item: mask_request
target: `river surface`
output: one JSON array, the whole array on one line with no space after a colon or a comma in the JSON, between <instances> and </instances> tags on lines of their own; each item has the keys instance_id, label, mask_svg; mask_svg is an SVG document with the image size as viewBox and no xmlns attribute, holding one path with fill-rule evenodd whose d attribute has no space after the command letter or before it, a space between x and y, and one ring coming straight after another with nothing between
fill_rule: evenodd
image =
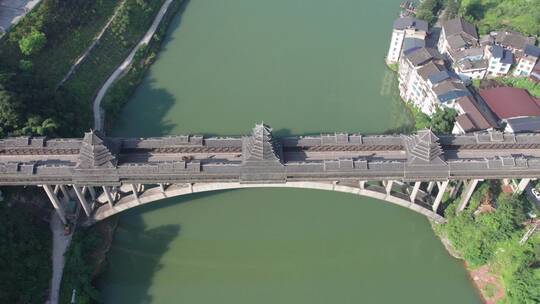
<instances>
[{"instance_id":1,"label":"river surface","mask_svg":"<svg viewBox=\"0 0 540 304\"><path fill-rule=\"evenodd\" d=\"M388 203L347 194L295 189L249 189L200 194L158 202L122 213L112 248L108 270L100 281L105 301L109 303L229 303L233 304L272 303L481 303L461 263L448 255L423 216ZM411 124L410 116L399 101L394 74L385 68L383 60L389 41L392 21L396 16L400 0L372 1L346 0L192 0L172 24L158 59L115 125L113 134L121 136L152 136L187 133L219 135L246 134L256 122L264 121L272 126L277 134L308 134L336 131L376 133L406 130Z\"/></svg>"}]
</instances>

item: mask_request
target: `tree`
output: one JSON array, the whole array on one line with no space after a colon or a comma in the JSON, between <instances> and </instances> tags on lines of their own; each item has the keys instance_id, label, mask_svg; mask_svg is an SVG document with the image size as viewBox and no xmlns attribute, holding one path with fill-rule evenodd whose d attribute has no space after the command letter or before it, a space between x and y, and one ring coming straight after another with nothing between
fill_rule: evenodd
<instances>
[{"instance_id":1,"label":"tree","mask_svg":"<svg viewBox=\"0 0 540 304\"><path fill-rule=\"evenodd\" d=\"M419 19L427 21L430 25L434 24L435 23L437 19L437 15L441 7L441 5L440 0L425 0L421 2L421 4L417 7L416 12L416 17Z\"/></svg>"},{"instance_id":2,"label":"tree","mask_svg":"<svg viewBox=\"0 0 540 304\"><path fill-rule=\"evenodd\" d=\"M31 55L36 53L40 51L45 45L47 40L45 34L41 32L36 30L32 30L31 32L19 40L19 47L21 51L24 55Z\"/></svg>"},{"instance_id":3,"label":"tree","mask_svg":"<svg viewBox=\"0 0 540 304\"><path fill-rule=\"evenodd\" d=\"M21 119L21 112L18 100L9 92L5 90L0 90L0 137L6 136L12 131L17 128L20 123Z\"/></svg>"},{"instance_id":4,"label":"tree","mask_svg":"<svg viewBox=\"0 0 540 304\"><path fill-rule=\"evenodd\" d=\"M41 136L53 134L56 129L58 128L58 124L51 118L43 119L38 116L32 116L28 118L28 119L25 125L22 129L22 133L26 135L37 135Z\"/></svg>"},{"instance_id":5,"label":"tree","mask_svg":"<svg viewBox=\"0 0 540 304\"><path fill-rule=\"evenodd\" d=\"M446 134L451 133L454 126L455 120L457 114L456 110L450 108L446 108L442 109L438 108L434 114L431 121L431 126L432 130L436 133Z\"/></svg>"},{"instance_id":6,"label":"tree","mask_svg":"<svg viewBox=\"0 0 540 304\"><path fill-rule=\"evenodd\" d=\"M31 61L23 59L22 58L19 62L19 69L24 72L28 72L31 71L33 67L33 63Z\"/></svg>"},{"instance_id":7,"label":"tree","mask_svg":"<svg viewBox=\"0 0 540 304\"><path fill-rule=\"evenodd\" d=\"M444 12L444 18L445 20L449 20L454 18L458 16L459 11L461 2L461 0L446 0L446 6Z\"/></svg>"}]
</instances>

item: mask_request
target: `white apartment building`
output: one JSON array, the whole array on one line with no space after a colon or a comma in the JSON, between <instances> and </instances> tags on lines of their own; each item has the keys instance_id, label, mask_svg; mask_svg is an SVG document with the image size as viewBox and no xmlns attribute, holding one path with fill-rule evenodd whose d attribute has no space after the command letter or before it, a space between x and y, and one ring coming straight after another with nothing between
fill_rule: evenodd
<instances>
[{"instance_id":1,"label":"white apartment building","mask_svg":"<svg viewBox=\"0 0 540 304\"><path fill-rule=\"evenodd\" d=\"M394 21L393 27L393 31L390 45L386 59L387 64L393 64L398 63L400 58L403 51L404 41L407 38L412 38L416 39L425 40L428 30L428 26L427 22L413 18L409 17L405 17L403 18L399 18Z\"/></svg>"},{"instance_id":2,"label":"white apartment building","mask_svg":"<svg viewBox=\"0 0 540 304\"><path fill-rule=\"evenodd\" d=\"M513 54L509 51L498 45L494 45L486 47L486 58L488 58L489 62L487 73L487 76L495 77L507 75L513 63Z\"/></svg>"},{"instance_id":3,"label":"white apartment building","mask_svg":"<svg viewBox=\"0 0 540 304\"><path fill-rule=\"evenodd\" d=\"M530 76L537 62L540 57L540 48L533 45L526 45L524 49L523 54L519 60L515 69L513 75L517 77L526 77Z\"/></svg>"},{"instance_id":4,"label":"white apartment building","mask_svg":"<svg viewBox=\"0 0 540 304\"><path fill-rule=\"evenodd\" d=\"M475 26L460 17L459 17L443 22L443 23L437 47L441 54L447 54L451 52L455 52L472 47L478 46L478 37Z\"/></svg>"},{"instance_id":5,"label":"white apartment building","mask_svg":"<svg viewBox=\"0 0 540 304\"><path fill-rule=\"evenodd\" d=\"M399 68L399 86L401 98L407 102L411 103L423 112L431 116L440 106L453 107L456 99L471 94L461 82L461 81L451 76L450 72L445 68L443 61L434 49L421 48L401 57Z\"/></svg>"}]
</instances>

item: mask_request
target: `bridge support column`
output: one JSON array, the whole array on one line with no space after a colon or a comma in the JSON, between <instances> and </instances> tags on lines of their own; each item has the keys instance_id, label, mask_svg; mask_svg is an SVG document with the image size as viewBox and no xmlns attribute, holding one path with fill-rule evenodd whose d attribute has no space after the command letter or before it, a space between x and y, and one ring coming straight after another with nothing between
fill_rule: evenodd
<instances>
[{"instance_id":1,"label":"bridge support column","mask_svg":"<svg viewBox=\"0 0 540 304\"><path fill-rule=\"evenodd\" d=\"M110 208L114 208L114 200L110 191L108 187L106 186L102 186L103 191L106 196L108 203L110 207Z\"/></svg>"},{"instance_id":2,"label":"bridge support column","mask_svg":"<svg viewBox=\"0 0 540 304\"><path fill-rule=\"evenodd\" d=\"M361 181L363 180L359 181L359 188L363 190L365 189L365 187L366 181Z\"/></svg>"},{"instance_id":3,"label":"bridge support column","mask_svg":"<svg viewBox=\"0 0 540 304\"><path fill-rule=\"evenodd\" d=\"M87 217L90 217L91 211L91 209L88 204L85 197L83 192L75 185L72 185L75 193Z\"/></svg>"},{"instance_id":4,"label":"bridge support column","mask_svg":"<svg viewBox=\"0 0 540 304\"><path fill-rule=\"evenodd\" d=\"M90 186L83 186L83 190L82 191L83 195L86 195L86 191L90 192L90 196L92 199L92 201L95 201L97 196L96 194L96 190L94 190L94 187Z\"/></svg>"},{"instance_id":5,"label":"bridge support column","mask_svg":"<svg viewBox=\"0 0 540 304\"><path fill-rule=\"evenodd\" d=\"M139 190L139 186L135 184L131 184L133 194L136 200L139 201L139 195L138 197Z\"/></svg>"},{"instance_id":6,"label":"bridge support column","mask_svg":"<svg viewBox=\"0 0 540 304\"><path fill-rule=\"evenodd\" d=\"M450 193L450 197L451 199L455 199L459 190L461 187L463 183L461 180L456 182L458 183L453 187L452 188Z\"/></svg>"},{"instance_id":7,"label":"bridge support column","mask_svg":"<svg viewBox=\"0 0 540 304\"><path fill-rule=\"evenodd\" d=\"M159 183L159 187L161 192L164 193L165 191L165 185L163 183Z\"/></svg>"},{"instance_id":8,"label":"bridge support column","mask_svg":"<svg viewBox=\"0 0 540 304\"><path fill-rule=\"evenodd\" d=\"M442 200L444 194L448 185L449 181L447 180L438 185L438 192L434 202L432 206L432 210L435 212L437 212L439 206Z\"/></svg>"},{"instance_id":9,"label":"bridge support column","mask_svg":"<svg viewBox=\"0 0 540 304\"><path fill-rule=\"evenodd\" d=\"M422 182L418 181L416 182L415 183L413 189L410 195L410 200L413 204L415 202L416 196L420 187L421 183Z\"/></svg>"},{"instance_id":10,"label":"bridge support column","mask_svg":"<svg viewBox=\"0 0 540 304\"><path fill-rule=\"evenodd\" d=\"M427 189L427 193L430 194L432 191L435 185L435 182L429 182L428 185Z\"/></svg>"},{"instance_id":11,"label":"bridge support column","mask_svg":"<svg viewBox=\"0 0 540 304\"><path fill-rule=\"evenodd\" d=\"M477 185L481 180L479 179L474 179L470 181L465 189L465 192L462 194L464 195L456 211L458 213L462 212L465 208L469 202L470 199Z\"/></svg>"},{"instance_id":12,"label":"bridge support column","mask_svg":"<svg viewBox=\"0 0 540 304\"><path fill-rule=\"evenodd\" d=\"M71 195L70 195L68 190L66 189L65 185L59 185L59 187L64 197L64 199L66 202L67 203L71 199Z\"/></svg>"},{"instance_id":13,"label":"bridge support column","mask_svg":"<svg viewBox=\"0 0 540 304\"><path fill-rule=\"evenodd\" d=\"M387 182L386 180L386 187L385 187L387 195L390 195L392 189L393 183L393 181L392 180L388 180Z\"/></svg>"},{"instance_id":14,"label":"bridge support column","mask_svg":"<svg viewBox=\"0 0 540 304\"><path fill-rule=\"evenodd\" d=\"M67 224L67 219L66 221L65 213L61 204L53 190L50 185L44 185L41 187L43 187L52 204L56 211L60 219L64 225Z\"/></svg>"},{"instance_id":15,"label":"bridge support column","mask_svg":"<svg viewBox=\"0 0 540 304\"><path fill-rule=\"evenodd\" d=\"M521 179L517 187L514 192L514 194L521 194L526 188L529 184L531 180L531 178L525 178Z\"/></svg>"}]
</instances>

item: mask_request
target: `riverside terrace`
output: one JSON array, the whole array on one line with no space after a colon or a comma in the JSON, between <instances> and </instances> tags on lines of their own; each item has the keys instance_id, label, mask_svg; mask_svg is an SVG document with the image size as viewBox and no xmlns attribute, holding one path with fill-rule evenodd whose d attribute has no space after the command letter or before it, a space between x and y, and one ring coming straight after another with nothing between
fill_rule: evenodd
<instances>
[{"instance_id":1,"label":"riverside terrace","mask_svg":"<svg viewBox=\"0 0 540 304\"><path fill-rule=\"evenodd\" d=\"M436 212L450 180L465 180L464 196L458 210L464 210L478 182L485 179L520 178L518 190L522 191L530 180L540 176L540 134L505 134L498 132L488 132L463 135L446 135L438 137L427 129L412 135L366 135L338 133L316 136L274 138L270 127L258 123L248 137L207 137L186 135L155 138L106 138L98 132L87 132L83 139L54 139L23 137L0 140L0 185L37 185L43 187L62 220L66 222L63 205L72 198L78 199L90 222L98 221L135 206L173 196L213 190L258 187L287 187L312 188L346 192L374 197L400 205L421 213L438 222L444 222L444 218Z\"/></svg>"}]
</instances>

